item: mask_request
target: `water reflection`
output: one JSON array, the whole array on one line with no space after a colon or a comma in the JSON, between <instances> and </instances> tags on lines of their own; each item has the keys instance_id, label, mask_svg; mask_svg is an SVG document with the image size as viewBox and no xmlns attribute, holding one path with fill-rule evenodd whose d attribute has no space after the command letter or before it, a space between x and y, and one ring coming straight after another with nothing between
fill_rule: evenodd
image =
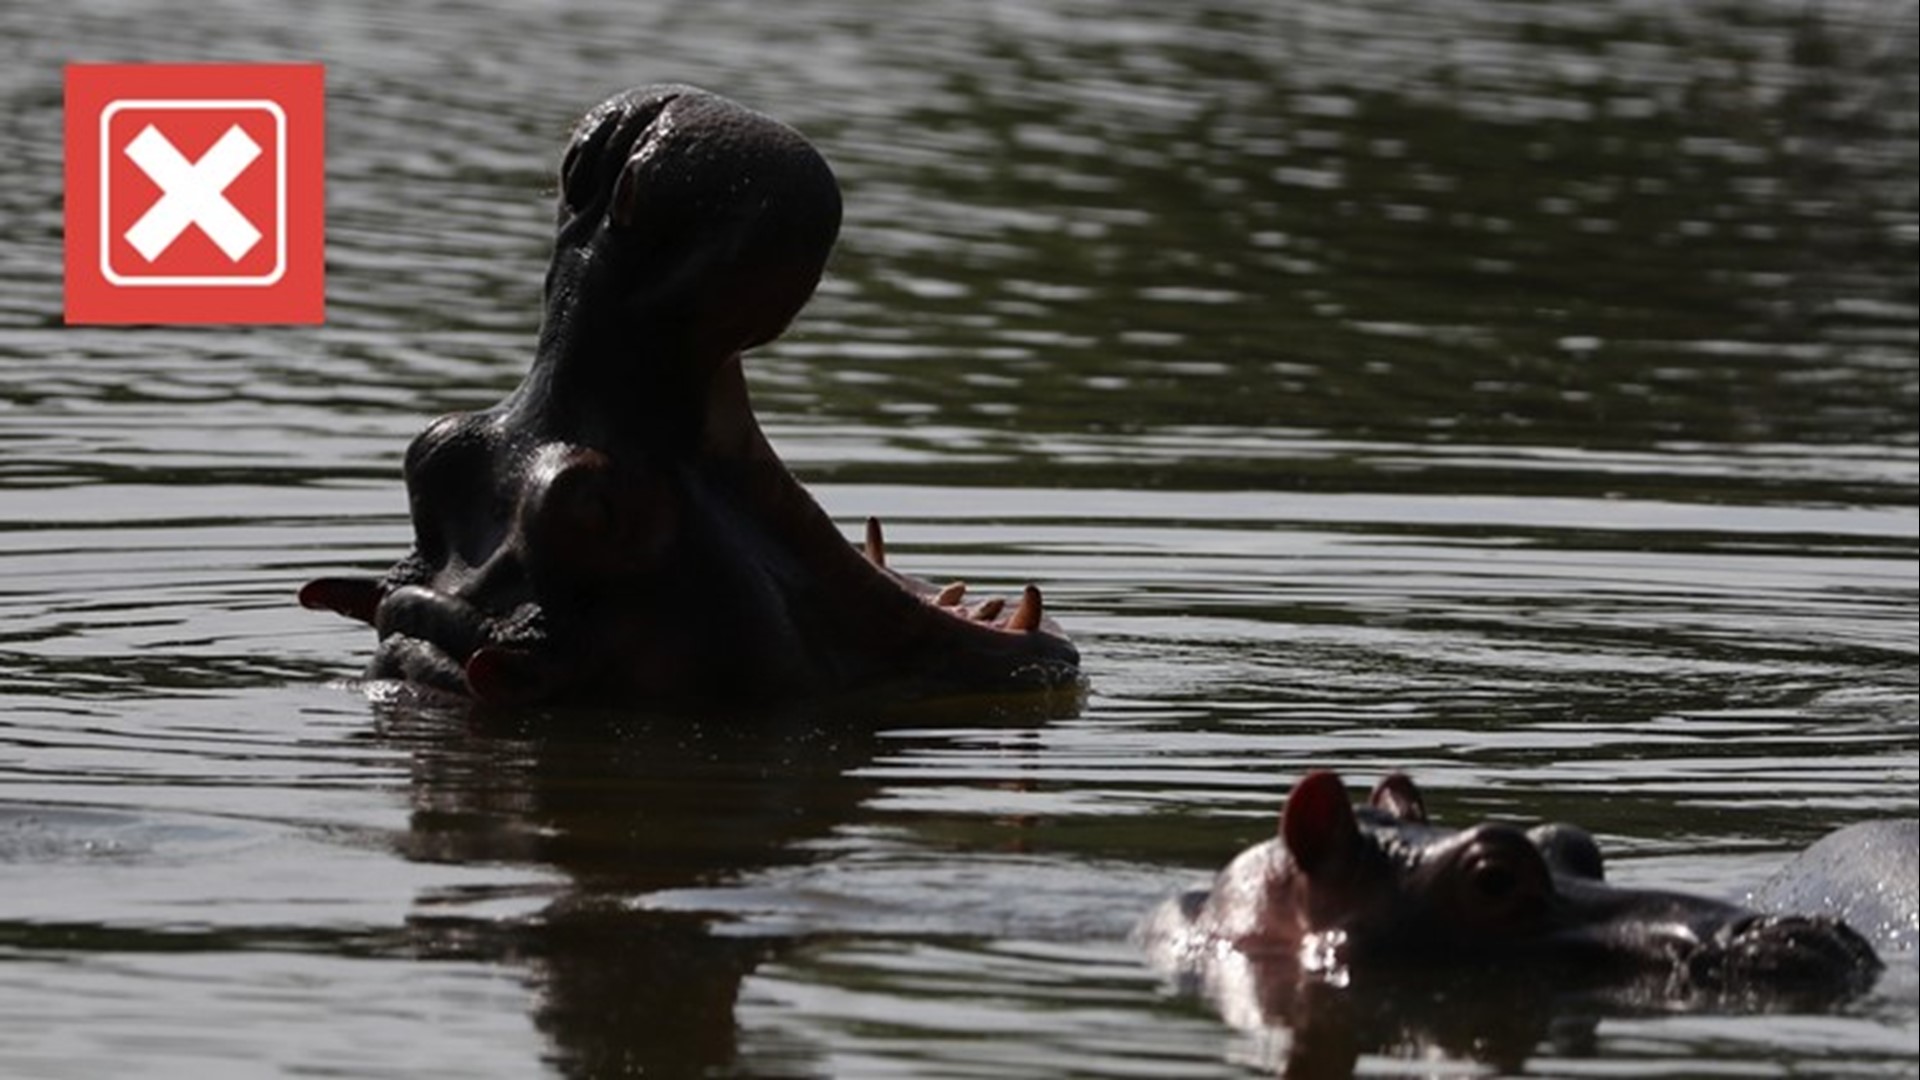
<instances>
[{"instance_id":1,"label":"water reflection","mask_svg":"<svg viewBox=\"0 0 1920 1080\"><path fill-rule=\"evenodd\" d=\"M0 875L0 1068L49 1074L245 1063L363 1075L526 1073L543 1055L587 1064L725 1062L755 1074L1205 1074L1284 1064L1285 1049L1247 1049L1202 1005L1162 1000L1121 938L1134 916L1272 824L1274 785L1308 767L1415 768L1462 817L1540 813L1591 824L1636 879L1727 895L1840 822L1913 812L1915 768L1916 27L1912 3L1776 0L1723 4L1501 0L923 2L302 4L26 1L0 5L0 148L16 166L0 210L0 775L8 806L104 829L218 822L260 842L96 865L26 854ZM399 454L431 415L494 402L526 370L550 230L553 157L578 110L623 85L686 79L779 114L824 148L846 186L850 219L822 296L748 371L769 436L842 524L884 512L907 564L1002 587L1032 573L1081 645L1095 689L1081 716L1001 739L947 734L756 752L750 738L487 731L382 708L325 685L363 662L365 636L292 610L291 585L351 566L377 572L407 539ZM60 328L60 64L206 57L325 61L330 82L330 324L301 329ZM1615 1015L1534 1046L1537 1072L1911 1070L1917 993L1911 967L1853 1013L1793 1019ZM691 977L679 1028L652 1046L621 1034L625 994L675 1010L646 965ZM1350 1022L1364 1048L1431 1026L1426 1005L1389 996ZM1404 1068L1363 1048L1359 1072Z\"/></svg>"},{"instance_id":2,"label":"water reflection","mask_svg":"<svg viewBox=\"0 0 1920 1080\"><path fill-rule=\"evenodd\" d=\"M1265 964L1237 956L1215 967L1205 985L1175 984L1175 991L1204 999L1227 1022L1246 1034L1260 1071L1299 1080L1343 1080L1358 1075L1378 1075L1383 1066L1407 1068L1415 1061L1450 1074L1478 1066L1506 1075L1592 1067L1593 1059L1605 1057L1610 1038L1624 1023L1658 1017L1752 1015L1802 1018L1835 1009L1834 1001L1823 995L1727 994L1689 998L1661 979L1597 989L1566 973L1515 968L1470 973L1397 970L1388 977L1335 985L1288 964Z\"/></svg>"},{"instance_id":3,"label":"water reflection","mask_svg":"<svg viewBox=\"0 0 1920 1080\"><path fill-rule=\"evenodd\" d=\"M797 934L769 929L726 907L729 886L776 869L827 857L821 842L850 821L883 787L856 774L876 757L882 730L957 712L1015 730L1077 711L1078 692L900 706L873 705L776 715L650 716L576 712L501 712L427 700L406 688L375 689L376 737L410 754L410 826L399 847L409 860L459 864L529 864L562 872L563 893L532 917L501 921L416 915L409 923L423 953L526 965L539 996L532 1019L554 1044L553 1058L569 1075L606 1076L721 1069L734 1064L738 1048L735 1008L742 980L763 961L793 946ZM656 899L675 890L702 901L663 907Z\"/></svg>"},{"instance_id":4,"label":"water reflection","mask_svg":"<svg viewBox=\"0 0 1920 1080\"><path fill-rule=\"evenodd\" d=\"M1393 979L1371 984L1334 986L1318 978L1249 962L1216 967L1216 978L1206 988L1182 988L1205 996L1230 1024L1259 1036L1262 1064L1276 1075L1302 1080L1341 1080L1354 1076L1363 1057L1482 1064L1504 1074L1521 1073L1538 1053L1571 1058L1592 1056L1602 1015L1622 1015L1622 1008L1557 990L1551 983L1527 977L1467 978L1397 973Z\"/></svg>"}]
</instances>

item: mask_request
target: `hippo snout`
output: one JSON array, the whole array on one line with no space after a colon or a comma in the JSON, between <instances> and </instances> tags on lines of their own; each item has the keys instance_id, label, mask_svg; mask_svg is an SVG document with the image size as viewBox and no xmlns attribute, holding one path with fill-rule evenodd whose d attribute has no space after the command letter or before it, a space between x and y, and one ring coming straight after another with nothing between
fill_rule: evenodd
<instances>
[{"instance_id":1,"label":"hippo snout","mask_svg":"<svg viewBox=\"0 0 1920 1080\"><path fill-rule=\"evenodd\" d=\"M1699 987L1723 987L1762 982L1775 985L1808 988L1863 988L1871 983L1883 966L1870 943L1844 922L1827 916L1795 916L1750 914L1728 922L1704 940L1685 963L1689 981Z\"/></svg>"}]
</instances>

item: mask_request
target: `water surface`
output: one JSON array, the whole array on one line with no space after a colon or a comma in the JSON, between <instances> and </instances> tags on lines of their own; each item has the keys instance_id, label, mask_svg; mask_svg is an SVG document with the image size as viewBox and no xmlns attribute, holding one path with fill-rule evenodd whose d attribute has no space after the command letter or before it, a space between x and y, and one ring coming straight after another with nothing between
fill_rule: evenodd
<instances>
[{"instance_id":1,"label":"water surface","mask_svg":"<svg viewBox=\"0 0 1920 1080\"><path fill-rule=\"evenodd\" d=\"M1275 1071L1296 1041L1285 1025L1245 1031L1159 985L1125 937L1143 911L1269 832L1285 788L1308 767L1414 773L1440 819L1572 819L1601 837L1614 877L1738 897L1805 842L1852 820L1916 814L1920 743L1916 10L1912 3L1203 3L387 4L26 3L0 8L0 222L0 1073L23 1076L427 1075L1224 1076ZM905 569L994 589L1036 580L1081 647L1090 684L1078 703L978 702L696 725L649 716L473 718L352 680L372 634L292 605L308 576L381 569L408 546L400 454L431 416L494 402L526 369L549 235L554 164L575 115L625 85L688 80L779 115L812 137L843 180L848 223L821 293L789 334L747 362L770 437L847 531L877 513ZM70 60L320 60L329 66L329 318L318 328L64 329L60 324L60 66ZM1869 995L1830 1011L1573 1015L1524 1057L1539 1074L1913 1074L1920 992L1909 952ZM1481 1070L1462 1050L1368 1048L1362 1073Z\"/></svg>"}]
</instances>

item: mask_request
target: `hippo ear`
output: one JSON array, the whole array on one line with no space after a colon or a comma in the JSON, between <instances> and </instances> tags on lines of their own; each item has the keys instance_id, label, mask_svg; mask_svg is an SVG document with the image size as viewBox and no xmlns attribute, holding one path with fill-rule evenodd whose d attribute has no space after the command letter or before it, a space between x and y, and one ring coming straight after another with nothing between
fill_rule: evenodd
<instances>
[{"instance_id":1,"label":"hippo ear","mask_svg":"<svg viewBox=\"0 0 1920 1080\"><path fill-rule=\"evenodd\" d=\"M1360 840L1357 822L1346 792L1338 776L1331 771L1319 770L1310 773L1297 784L1289 795L1282 814L1280 833L1283 844L1300 870L1310 876L1339 864Z\"/></svg>"},{"instance_id":2,"label":"hippo ear","mask_svg":"<svg viewBox=\"0 0 1920 1080\"><path fill-rule=\"evenodd\" d=\"M1397 771L1388 774L1380 780L1370 795L1369 804L1402 821L1419 824L1428 824L1428 817L1421 794L1411 778Z\"/></svg>"}]
</instances>

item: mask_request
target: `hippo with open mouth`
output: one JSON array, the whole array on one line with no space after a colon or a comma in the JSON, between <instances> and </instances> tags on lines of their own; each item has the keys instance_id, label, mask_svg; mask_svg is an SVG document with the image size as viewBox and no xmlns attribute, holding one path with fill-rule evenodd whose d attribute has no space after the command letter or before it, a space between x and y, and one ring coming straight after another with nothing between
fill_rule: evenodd
<instances>
[{"instance_id":1,"label":"hippo with open mouth","mask_svg":"<svg viewBox=\"0 0 1920 1080\"><path fill-rule=\"evenodd\" d=\"M661 706L767 703L887 687L922 693L1060 687L1078 681L1078 652L1043 610L1040 590L1029 584L1019 597L970 601L961 582L939 587L887 568L880 524L869 519L862 547L851 545L770 448L750 407L740 354L779 336L813 293L838 230L842 204L826 161L791 127L689 86L655 86L620 94L590 111L576 127L560 168L557 240L545 284L545 316L531 369L518 388L492 409L438 418L411 444L404 462L415 548L381 579L324 577L301 588L300 603L370 622L380 641L366 673L502 704L555 703Z\"/></svg>"},{"instance_id":2,"label":"hippo with open mouth","mask_svg":"<svg viewBox=\"0 0 1920 1080\"><path fill-rule=\"evenodd\" d=\"M1649 1000L1750 999L1769 994L1840 997L1869 987L1883 967L1871 944L1846 923L1829 915L1768 915L1731 903L1682 893L1617 887L1604 881L1601 853L1589 833L1564 823L1521 828L1489 822L1458 831L1430 824L1420 792L1404 774L1390 774L1375 787L1367 805L1355 808L1336 774L1320 770L1304 777L1287 797L1277 836L1245 850L1222 870L1208 889L1186 893L1162 905L1141 925L1140 936L1158 966L1220 998L1239 994L1253 1001L1216 1001L1226 1013L1264 1018L1298 997L1302 978L1343 985L1357 974L1395 966L1404 970L1491 965L1504 978L1545 965L1568 981L1639 981ZM1220 977L1231 964L1251 970Z\"/></svg>"}]
</instances>

